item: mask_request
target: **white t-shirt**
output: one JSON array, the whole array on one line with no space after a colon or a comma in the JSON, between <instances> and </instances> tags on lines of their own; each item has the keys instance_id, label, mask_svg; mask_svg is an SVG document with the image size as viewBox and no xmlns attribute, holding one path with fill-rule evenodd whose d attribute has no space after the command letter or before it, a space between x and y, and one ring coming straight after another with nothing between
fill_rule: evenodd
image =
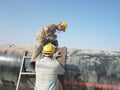
<instances>
[{"instance_id":1,"label":"white t-shirt","mask_svg":"<svg viewBox=\"0 0 120 90\"><path fill-rule=\"evenodd\" d=\"M52 59L48 57L43 57L45 58L36 61L36 77L35 90L59 90L56 88L58 88L57 84L58 86L58 80L57 82L58 77L57 79L58 74L64 74L65 70L64 69L57 60L52 60Z\"/></svg>"}]
</instances>

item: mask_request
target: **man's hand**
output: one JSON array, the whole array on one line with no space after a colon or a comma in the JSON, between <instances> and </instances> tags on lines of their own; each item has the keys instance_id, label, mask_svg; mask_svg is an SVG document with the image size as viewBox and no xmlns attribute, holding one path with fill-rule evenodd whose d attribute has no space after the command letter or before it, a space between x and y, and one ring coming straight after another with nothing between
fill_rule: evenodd
<instances>
[{"instance_id":1,"label":"man's hand","mask_svg":"<svg viewBox=\"0 0 120 90\"><path fill-rule=\"evenodd\" d=\"M53 41L51 42L53 45L58 47L58 40Z\"/></svg>"},{"instance_id":2,"label":"man's hand","mask_svg":"<svg viewBox=\"0 0 120 90\"><path fill-rule=\"evenodd\" d=\"M61 52L58 51L55 53L56 59L62 57Z\"/></svg>"}]
</instances>

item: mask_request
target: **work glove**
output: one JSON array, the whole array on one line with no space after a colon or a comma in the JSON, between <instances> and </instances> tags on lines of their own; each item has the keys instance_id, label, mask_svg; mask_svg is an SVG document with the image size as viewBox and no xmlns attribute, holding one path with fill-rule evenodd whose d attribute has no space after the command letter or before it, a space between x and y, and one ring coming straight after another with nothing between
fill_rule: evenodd
<instances>
[{"instance_id":1,"label":"work glove","mask_svg":"<svg viewBox=\"0 0 120 90\"><path fill-rule=\"evenodd\" d=\"M55 40L51 42L54 46L58 47L58 40Z\"/></svg>"},{"instance_id":2,"label":"work glove","mask_svg":"<svg viewBox=\"0 0 120 90\"><path fill-rule=\"evenodd\" d=\"M59 52L58 50L55 54L56 59L62 57L60 50Z\"/></svg>"}]
</instances>

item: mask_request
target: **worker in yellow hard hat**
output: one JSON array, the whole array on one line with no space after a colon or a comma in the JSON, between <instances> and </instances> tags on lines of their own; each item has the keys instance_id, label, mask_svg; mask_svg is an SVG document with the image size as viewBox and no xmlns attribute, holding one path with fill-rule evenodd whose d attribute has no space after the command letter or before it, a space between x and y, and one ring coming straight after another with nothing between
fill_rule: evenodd
<instances>
[{"instance_id":1,"label":"worker in yellow hard hat","mask_svg":"<svg viewBox=\"0 0 120 90\"><path fill-rule=\"evenodd\" d=\"M66 22L62 22L57 26L61 26L63 31L65 31L67 27L67 23Z\"/></svg>"},{"instance_id":2,"label":"worker in yellow hard hat","mask_svg":"<svg viewBox=\"0 0 120 90\"><path fill-rule=\"evenodd\" d=\"M55 47L50 43L48 44L43 47L43 48L42 52L44 56L52 56L55 52Z\"/></svg>"},{"instance_id":3,"label":"worker in yellow hard hat","mask_svg":"<svg viewBox=\"0 0 120 90\"><path fill-rule=\"evenodd\" d=\"M35 66L36 57L37 58L40 56L43 46L49 43L51 43L57 47L58 47L58 42L56 32L56 30L65 32L67 27L67 23L63 21L64 22L60 22L60 23L56 25L57 24L50 24L41 28L36 34L36 41L37 43L35 49L33 51L30 63L30 68L27 69L27 71L31 71L31 69L29 69L33 66Z\"/></svg>"},{"instance_id":4,"label":"worker in yellow hard hat","mask_svg":"<svg viewBox=\"0 0 120 90\"><path fill-rule=\"evenodd\" d=\"M55 52L55 47L50 43L48 44L47 44L43 47L42 54L43 52L43 57L36 60L36 66L35 70L36 72L36 76L35 89L33 90L58 90L58 78L57 78L60 73L60 75L64 74L65 70L63 66L61 66L61 64L54 58L53 57L53 56Z\"/></svg>"}]
</instances>

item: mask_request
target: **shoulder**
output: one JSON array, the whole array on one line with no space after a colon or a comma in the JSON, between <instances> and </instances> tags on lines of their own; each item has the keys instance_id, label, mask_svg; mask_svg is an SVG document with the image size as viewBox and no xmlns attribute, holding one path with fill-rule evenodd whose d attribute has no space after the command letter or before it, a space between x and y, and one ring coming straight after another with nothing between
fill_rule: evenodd
<instances>
[{"instance_id":1,"label":"shoulder","mask_svg":"<svg viewBox=\"0 0 120 90\"><path fill-rule=\"evenodd\" d=\"M42 27L42 30L48 31L46 30L52 30L57 28L57 25L53 24L49 24L47 25Z\"/></svg>"},{"instance_id":2,"label":"shoulder","mask_svg":"<svg viewBox=\"0 0 120 90\"><path fill-rule=\"evenodd\" d=\"M49 28L57 28L57 25L52 23L51 23L46 26Z\"/></svg>"},{"instance_id":3,"label":"shoulder","mask_svg":"<svg viewBox=\"0 0 120 90\"><path fill-rule=\"evenodd\" d=\"M53 60L53 61L58 67L60 64L61 63L57 60Z\"/></svg>"},{"instance_id":4,"label":"shoulder","mask_svg":"<svg viewBox=\"0 0 120 90\"><path fill-rule=\"evenodd\" d=\"M43 58L39 60L42 61L52 60L48 57L43 57Z\"/></svg>"}]
</instances>

